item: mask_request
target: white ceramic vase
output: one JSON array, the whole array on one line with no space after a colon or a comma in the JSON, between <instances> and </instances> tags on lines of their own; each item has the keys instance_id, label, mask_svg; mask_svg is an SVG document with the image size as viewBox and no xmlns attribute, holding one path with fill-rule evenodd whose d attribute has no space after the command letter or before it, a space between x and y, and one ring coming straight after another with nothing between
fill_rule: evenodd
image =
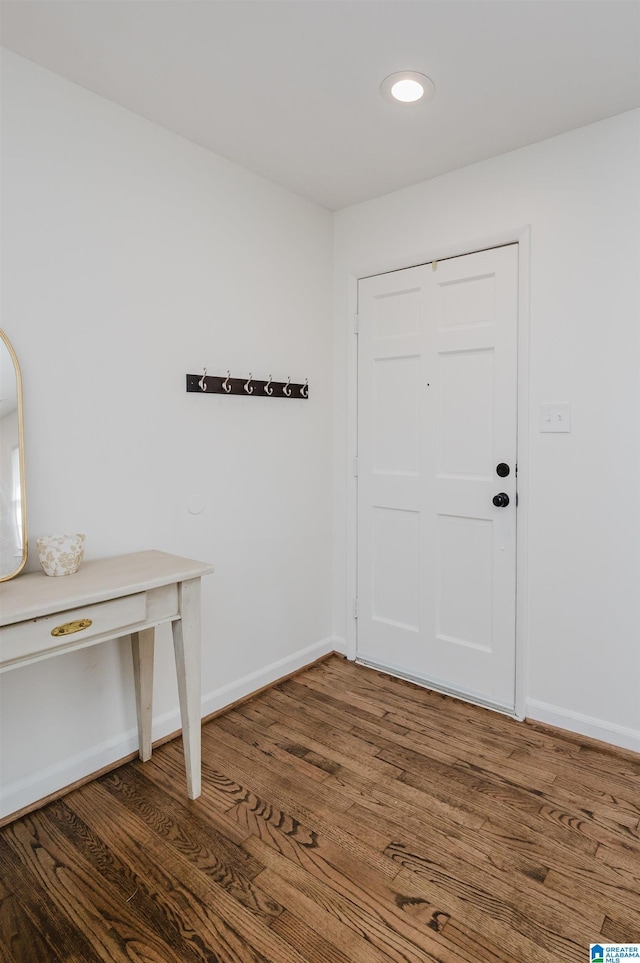
<instances>
[{"instance_id":1,"label":"white ceramic vase","mask_svg":"<svg viewBox=\"0 0 640 963\"><path fill-rule=\"evenodd\" d=\"M46 575L51 576L61 576L73 574L78 571L83 558L85 534L74 534L73 535L45 536L37 539L37 546L40 563Z\"/></svg>"}]
</instances>

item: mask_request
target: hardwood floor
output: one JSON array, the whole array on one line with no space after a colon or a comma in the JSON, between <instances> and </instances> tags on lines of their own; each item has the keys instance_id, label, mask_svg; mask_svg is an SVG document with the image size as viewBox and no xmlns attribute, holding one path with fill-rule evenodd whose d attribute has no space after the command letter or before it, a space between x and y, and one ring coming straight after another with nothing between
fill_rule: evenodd
<instances>
[{"instance_id":1,"label":"hardwood floor","mask_svg":"<svg viewBox=\"0 0 640 963\"><path fill-rule=\"evenodd\" d=\"M640 757L498 715L387 677L333 656L203 726L203 796L187 801L180 740L155 749L151 762L128 764L0 830L0 959L14 963L46 963L50 961L176 963L195 961L272 961L278 963L376 963L395 961L458 963L587 963L589 943L640 941Z\"/></svg>"}]
</instances>

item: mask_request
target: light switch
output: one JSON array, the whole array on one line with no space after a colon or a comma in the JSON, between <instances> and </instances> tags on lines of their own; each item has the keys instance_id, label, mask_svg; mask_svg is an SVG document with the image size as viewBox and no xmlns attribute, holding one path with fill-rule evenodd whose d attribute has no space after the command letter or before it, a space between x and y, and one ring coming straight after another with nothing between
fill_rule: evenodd
<instances>
[{"instance_id":1,"label":"light switch","mask_svg":"<svg viewBox=\"0 0 640 963\"><path fill-rule=\"evenodd\" d=\"M570 404L564 403L545 403L540 406L540 432L570 432L571 428L571 408Z\"/></svg>"}]
</instances>

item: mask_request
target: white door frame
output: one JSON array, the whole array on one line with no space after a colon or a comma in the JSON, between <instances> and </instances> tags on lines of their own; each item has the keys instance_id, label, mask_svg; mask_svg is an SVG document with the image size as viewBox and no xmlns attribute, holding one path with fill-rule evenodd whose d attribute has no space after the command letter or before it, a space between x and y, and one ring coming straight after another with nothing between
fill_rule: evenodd
<instances>
[{"instance_id":1,"label":"white door frame","mask_svg":"<svg viewBox=\"0 0 640 963\"><path fill-rule=\"evenodd\" d=\"M531 228L527 225L502 233L433 250L416 251L415 257L405 258L405 264L391 263L381 266L379 259L368 271L366 263L357 274L348 276L348 316L346 320L349 329L347 367L347 431L349 483L347 487L347 625L346 652L348 660L356 660L357 624L352 606L357 594L357 480L353 473L357 449L358 430L357 413L357 367L358 355L354 319L357 312L358 282L360 278L392 271L514 243L519 244L518 271L518 396L517 443L518 489L516 574L516 589L515 718L524 719L527 693L527 652L528 523L529 426L530 240Z\"/></svg>"}]
</instances>

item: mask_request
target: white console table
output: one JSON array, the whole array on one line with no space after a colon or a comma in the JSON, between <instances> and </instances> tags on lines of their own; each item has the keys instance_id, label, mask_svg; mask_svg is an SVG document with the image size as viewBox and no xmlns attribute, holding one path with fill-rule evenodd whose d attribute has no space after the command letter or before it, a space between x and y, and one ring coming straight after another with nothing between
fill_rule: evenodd
<instances>
[{"instance_id":1,"label":"white console table","mask_svg":"<svg viewBox=\"0 0 640 963\"><path fill-rule=\"evenodd\" d=\"M201 793L200 577L215 570L208 564L157 551L147 551L138 553L85 562L76 574L51 578L41 573L22 575L0 584L0 672L131 634L140 756L143 762L151 758L151 742L154 632L157 625L170 621L172 627L182 726L188 796L195 800Z\"/></svg>"}]
</instances>

